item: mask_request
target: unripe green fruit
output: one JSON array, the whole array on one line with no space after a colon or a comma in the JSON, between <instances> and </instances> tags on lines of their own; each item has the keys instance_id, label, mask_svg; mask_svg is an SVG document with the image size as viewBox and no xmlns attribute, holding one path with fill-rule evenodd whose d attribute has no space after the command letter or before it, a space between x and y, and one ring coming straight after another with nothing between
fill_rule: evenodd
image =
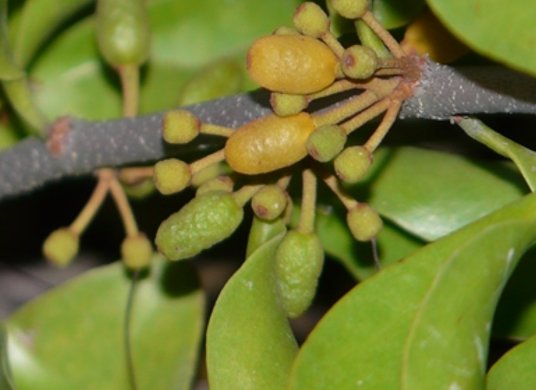
<instances>
[{"instance_id":1,"label":"unripe green fruit","mask_svg":"<svg viewBox=\"0 0 536 390\"><path fill-rule=\"evenodd\" d=\"M347 215L347 224L354 238L359 241L368 241L376 237L383 227L383 223L380 217L376 211L366 204L361 203L354 208L350 210Z\"/></svg>"},{"instance_id":2,"label":"unripe green fruit","mask_svg":"<svg viewBox=\"0 0 536 390\"><path fill-rule=\"evenodd\" d=\"M262 87L271 91L292 94L308 94L317 92L327 87L333 83L337 75L338 67L338 60L334 53L325 44L318 40L308 36L292 34L274 35L262 37L256 40L250 48L247 55L247 69L252 79Z\"/></svg>"},{"instance_id":3,"label":"unripe green fruit","mask_svg":"<svg viewBox=\"0 0 536 390\"><path fill-rule=\"evenodd\" d=\"M310 2L305 2L298 7L295 12L293 18L293 22L299 32L314 38L318 38L329 31L330 22L326 14L317 4Z\"/></svg>"},{"instance_id":4,"label":"unripe green fruit","mask_svg":"<svg viewBox=\"0 0 536 390\"><path fill-rule=\"evenodd\" d=\"M153 174L153 180L158 191L165 195L176 193L181 191L189 185L191 180L191 172L188 164L178 159L170 158L171 159L161 160L155 164Z\"/></svg>"},{"instance_id":5,"label":"unripe green fruit","mask_svg":"<svg viewBox=\"0 0 536 390\"><path fill-rule=\"evenodd\" d=\"M170 110L164 117L162 129L162 134L165 141L174 144L187 144L197 137L200 131L201 123L193 114L185 110Z\"/></svg>"},{"instance_id":6,"label":"unripe green fruit","mask_svg":"<svg viewBox=\"0 0 536 390\"><path fill-rule=\"evenodd\" d=\"M66 266L71 263L74 258L77 254L79 249L79 238L77 234L68 228L60 228L60 229L53 231L44 242L42 248L44 256L53 264L62 267Z\"/></svg>"},{"instance_id":7,"label":"unripe green fruit","mask_svg":"<svg viewBox=\"0 0 536 390\"><path fill-rule=\"evenodd\" d=\"M131 199L137 200L141 200L145 199L151 195L155 192L155 186L152 178L146 178L136 183L122 183L123 190L124 190L127 196Z\"/></svg>"},{"instance_id":8,"label":"unripe green fruit","mask_svg":"<svg viewBox=\"0 0 536 390\"><path fill-rule=\"evenodd\" d=\"M233 181L228 177L225 176L221 177L217 177L206 181L198 188L196 192L196 196L199 196L209 192L215 191L219 191L232 192L234 185Z\"/></svg>"},{"instance_id":9,"label":"unripe green fruit","mask_svg":"<svg viewBox=\"0 0 536 390\"><path fill-rule=\"evenodd\" d=\"M316 160L322 162L328 162L340 154L343 149L347 139L347 134L339 125L326 125L318 128L309 136L307 143L308 154Z\"/></svg>"},{"instance_id":10,"label":"unripe green fruit","mask_svg":"<svg viewBox=\"0 0 536 390\"><path fill-rule=\"evenodd\" d=\"M319 277L322 270L324 259L324 252L317 234L313 233L304 234L296 230L292 230L285 236L276 250L275 259L275 268L278 288L280 295L282 306L288 317L295 318L304 312L311 304L315 295Z\"/></svg>"},{"instance_id":11,"label":"unripe green fruit","mask_svg":"<svg viewBox=\"0 0 536 390\"><path fill-rule=\"evenodd\" d=\"M139 65L146 61L149 55L150 43L150 26L148 14L144 0L98 0L96 11L96 23L97 39L100 52L108 63L114 66L127 65Z\"/></svg>"},{"instance_id":12,"label":"unripe green fruit","mask_svg":"<svg viewBox=\"0 0 536 390\"><path fill-rule=\"evenodd\" d=\"M366 79L372 76L378 67L378 59L374 50L368 47L359 45L353 45L344 51L341 61L341 66L342 70L347 77L354 79Z\"/></svg>"},{"instance_id":13,"label":"unripe green fruit","mask_svg":"<svg viewBox=\"0 0 536 390\"><path fill-rule=\"evenodd\" d=\"M294 116L282 117L272 114L247 123L234 132L227 141L225 147L225 158L230 167L236 172L251 175L266 173L289 166L303 159L307 154L306 143L310 134L316 129L310 114L302 112Z\"/></svg>"},{"instance_id":14,"label":"unripe green fruit","mask_svg":"<svg viewBox=\"0 0 536 390\"><path fill-rule=\"evenodd\" d=\"M138 235L130 237L126 237L121 244L122 261L129 269L138 269L146 267L149 265L153 253L153 249L151 243L143 233L139 233Z\"/></svg>"},{"instance_id":15,"label":"unripe green fruit","mask_svg":"<svg viewBox=\"0 0 536 390\"><path fill-rule=\"evenodd\" d=\"M271 221L279 217L285 210L287 203L287 197L284 191L277 185L266 185L258 192L253 196L251 204L255 214L260 218L267 221Z\"/></svg>"},{"instance_id":16,"label":"unripe green fruit","mask_svg":"<svg viewBox=\"0 0 536 390\"><path fill-rule=\"evenodd\" d=\"M340 179L348 183L355 183L362 179L363 177L368 171L373 161L371 153L365 148L361 146L353 146L344 149L342 153L335 158L334 163L335 172Z\"/></svg>"},{"instance_id":17,"label":"unripe green fruit","mask_svg":"<svg viewBox=\"0 0 536 390\"><path fill-rule=\"evenodd\" d=\"M368 9L368 0L331 0L331 3L336 12L345 18L350 19L357 19L363 16Z\"/></svg>"},{"instance_id":18,"label":"unripe green fruit","mask_svg":"<svg viewBox=\"0 0 536 390\"><path fill-rule=\"evenodd\" d=\"M306 96L302 95L295 95L273 92L271 95L270 101L272 108L276 115L283 117L289 116L297 114L306 108L308 104L308 100Z\"/></svg>"},{"instance_id":19,"label":"unripe green fruit","mask_svg":"<svg viewBox=\"0 0 536 390\"><path fill-rule=\"evenodd\" d=\"M155 242L160 252L170 260L178 260L192 257L230 236L240 224L243 218L243 210L236 202L232 194L222 191L213 191L194 198L180 210L170 216L162 222L157 232Z\"/></svg>"}]
</instances>

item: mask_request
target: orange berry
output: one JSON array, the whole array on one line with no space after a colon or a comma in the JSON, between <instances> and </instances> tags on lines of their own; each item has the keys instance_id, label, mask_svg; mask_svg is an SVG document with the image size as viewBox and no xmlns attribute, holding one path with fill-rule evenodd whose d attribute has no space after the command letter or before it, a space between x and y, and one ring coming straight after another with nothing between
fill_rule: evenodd
<instances>
[{"instance_id":1,"label":"orange berry","mask_svg":"<svg viewBox=\"0 0 536 390\"><path fill-rule=\"evenodd\" d=\"M242 126L229 137L225 146L225 152L226 160L233 170L240 173L252 175L266 173L289 166L303 159L308 153L306 146L309 135L315 130L315 126L309 114L303 112L296 115L285 117L279 117L273 114L257 119Z\"/></svg>"},{"instance_id":2,"label":"orange berry","mask_svg":"<svg viewBox=\"0 0 536 390\"><path fill-rule=\"evenodd\" d=\"M262 37L256 40L249 50L247 57L247 68L250 75L261 87L277 92L292 94L308 94L320 91L333 83L337 73L338 60L334 53L322 42L308 36L291 34L289 35L273 35Z\"/></svg>"}]
</instances>

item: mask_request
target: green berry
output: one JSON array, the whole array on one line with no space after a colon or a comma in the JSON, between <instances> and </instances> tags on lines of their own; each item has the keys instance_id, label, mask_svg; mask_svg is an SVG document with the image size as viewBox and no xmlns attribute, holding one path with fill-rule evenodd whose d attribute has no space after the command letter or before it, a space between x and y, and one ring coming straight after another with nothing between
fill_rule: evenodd
<instances>
[{"instance_id":1,"label":"green berry","mask_svg":"<svg viewBox=\"0 0 536 390\"><path fill-rule=\"evenodd\" d=\"M206 181L198 188L196 192L196 196L199 196L209 192L216 191L220 191L231 192L233 191L234 183L231 178L226 176L218 177Z\"/></svg>"},{"instance_id":2,"label":"green berry","mask_svg":"<svg viewBox=\"0 0 536 390\"><path fill-rule=\"evenodd\" d=\"M368 9L368 0L331 0L331 3L336 12L345 18L350 19L357 19L361 17L365 14Z\"/></svg>"},{"instance_id":3,"label":"green berry","mask_svg":"<svg viewBox=\"0 0 536 390\"><path fill-rule=\"evenodd\" d=\"M364 175L368 172L373 160L370 152L362 146L353 146L345 149L335 158L334 163L335 172L340 179L348 183L355 183L362 179Z\"/></svg>"},{"instance_id":4,"label":"green berry","mask_svg":"<svg viewBox=\"0 0 536 390\"><path fill-rule=\"evenodd\" d=\"M170 260L178 260L192 257L230 236L240 224L243 218L243 210L236 202L232 194L222 191L213 191L194 198L180 210L170 216L161 223L157 232L155 242L159 251Z\"/></svg>"},{"instance_id":5,"label":"green berry","mask_svg":"<svg viewBox=\"0 0 536 390\"><path fill-rule=\"evenodd\" d=\"M143 233L139 233L137 236L126 237L122 243L121 248L122 260L129 269L140 269L148 266L153 253L153 249L151 243Z\"/></svg>"},{"instance_id":6,"label":"green berry","mask_svg":"<svg viewBox=\"0 0 536 390\"><path fill-rule=\"evenodd\" d=\"M42 248L44 256L53 264L62 267L66 266L71 263L74 258L77 254L79 249L79 236L74 232L68 228L60 228L60 229L53 231L44 242Z\"/></svg>"},{"instance_id":7,"label":"green berry","mask_svg":"<svg viewBox=\"0 0 536 390\"><path fill-rule=\"evenodd\" d=\"M354 79L366 79L372 76L378 67L378 59L374 50L368 47L359 45L353 45L345 50L342 57L341 64L342 70L347 77Z\"/></svg>"},{"instance_id":8,"label":"green berry","mask_svg":"<svg viewBox=\"0 0 536 390\"><path fill-rule=\"evenodd\" d=\"M376 211L366 204L360 203L354 208L350 210L347 215L347 224L354 238L359 241L369 241L377 236L383 227L383 223L380 217Z\"/></svg>"},{"instance_id":9,"label":"green berry","mask_svg":"<svg viewBox=\"0 0 536 390\"><path fill-rule=\"evenodd\" d=\"M181 191L189 185L191 180L191 172L188 164L178 159L170 158L171 159L162 160L156 163L154 167L153 178L154 183L159 192L165 195L176 193Z\"/></svg>"},{"instance_id":10,"label":"green berry","mask_svg":"<svg viewBox=\"0 0 536 390\"><path fill-rule=\"evenodd\" d=\"M309 136L307 143L307 147L309 155L319 162L328 162L340 154L343 149L347 139L346 133L339 125L326 125L318 128Z\"/></svg>"},{"instance_id":11,"label":"green berry","mask_svg":"<svg viewBox=\"0 0 536 390\"><path fill-rule=\"evenodd\" d=\"M271 221L279 217L285 210L287 203L287 197L285 192L278 185L266 185L253 196L251 204L254 212L259 218L267 221Z\"/></svg>"},{"instance_id":12,"label":"green berry","mask_svg":"<svg viewBox=\"0 0 536 390\"><path fill-rule=\"evenodd\" d=\"M280 294L281 302L287 316L291 318L295 318L301 314L310 306L315 295L319 277L322 270L324 258L324 252L318 235L314 233L302 233L296 230L292 230L284 237L276 251L275 258L275 267L278 290Z\"/></svg>"},{"instance_id":13,"label":"green berry","mask_svg":"<svg viewBox=\"0 0 536 390\"><path fill-rule=\"evenodd\" d=\"M151 178L147 178L135 183L122 183L123 188L127 196L131 199L137 200L141 200L145 199L154 193L155 187L153 180Z\"/></svg>"},{"instance_id":14,"label":"green berry","mask_svg":"<svg viewBox=\"0 0 536 390\"><path fill-rule=\"evenodd\" d=\"M193 114L185 110L170 110L164 117L162 129L163 138L167 142L173 144L187 144L197 137L200 131L201 123Z\"/></svg>"},{"instance_id":15,"label":"green berry","mask_svg":"<svg viewBox=\"0 0 536 390\"><path fill-rule=\"evenodd\" d=\"M297 114L306 108L308 104L308 100L306 96L302 95L297 95L281 93L273 92L271 95L270 101L272 108L276 115L281 117L290 116Z\"/></svg>"},{"instance_id":16,"label":"green berry","mask_svg":"<svg viewBox=\"0 0 536 390\"><path fill-rule=\"evenodd\" d=\"M328 18L324 11L317 4L310 2L305 2L298 7L295 12L293 18L293 22L297 29L299 31L303 34L316 38L318 38L329 31L330 23Z\"/></svg>"},{"instance_id":17,"label":"green berry","mask_svg":"<svg viewBox=\"0 0 536 390\"><path fill-rule=\"evenodd\" d=\"M139 65L146 61L149 54L150 44L150 26L148 13L146 7L146 2L142 0L98 0L96 11L96 28L98 45L101 53L108 63L114 66L129 65Z\"/></svg>"}]
</instances>

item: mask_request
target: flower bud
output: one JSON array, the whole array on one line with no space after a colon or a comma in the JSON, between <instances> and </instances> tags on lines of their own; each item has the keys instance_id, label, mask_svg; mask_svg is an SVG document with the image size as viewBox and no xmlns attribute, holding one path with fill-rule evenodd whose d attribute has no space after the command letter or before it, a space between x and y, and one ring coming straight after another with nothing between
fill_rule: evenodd
<instances>
[{"instance_id":1,"label":"flower bud","mask_svg":"<svg viewBox=\"0 0 536 390\"><path fill-rule=\"evenodd\" d=\"M74 232L68 228L60 228L60 229L53 231L44 242L42 247L44 256L53 264L60 267L66 266L72 262L73 258L77 255L79 248L79 236Z\"/></svg>"}]
</instances>

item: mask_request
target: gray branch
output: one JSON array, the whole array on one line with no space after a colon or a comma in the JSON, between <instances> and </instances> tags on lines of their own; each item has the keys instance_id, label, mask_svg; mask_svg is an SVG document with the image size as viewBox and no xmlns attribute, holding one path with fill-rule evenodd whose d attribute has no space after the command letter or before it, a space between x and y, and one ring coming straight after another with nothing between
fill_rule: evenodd
<instances>
[{"instance_id":1,"label":"gray branch","mask_svg":"<svg viewBox=\"0 0 536 390\"><path fill-rule=\"evenodd\" d=\"M36 138L29 138L0 154L0 199L28 192L48 182L68 176L87 174L101 167L146 163L158 160L170 155L185 154L219 146L223 142L215 137L200 137L196 142L179 147L166 145L161 139L161 125L165 113L99 122L90 122L74 118L62 118L51 129L52 136L48 143ZM536 79L499 67L481 67L456 69L427 61L421 78L414 88L414 96L404 103L399 117L445 120L456 114L501 113L536 113ZM252 120L270 113L268 91L259 90L253 92L240 94L186 107L203 122L236 128ZM311 107L314 112L342 101L326 100Z\"/></svg>"}]
</instances>

